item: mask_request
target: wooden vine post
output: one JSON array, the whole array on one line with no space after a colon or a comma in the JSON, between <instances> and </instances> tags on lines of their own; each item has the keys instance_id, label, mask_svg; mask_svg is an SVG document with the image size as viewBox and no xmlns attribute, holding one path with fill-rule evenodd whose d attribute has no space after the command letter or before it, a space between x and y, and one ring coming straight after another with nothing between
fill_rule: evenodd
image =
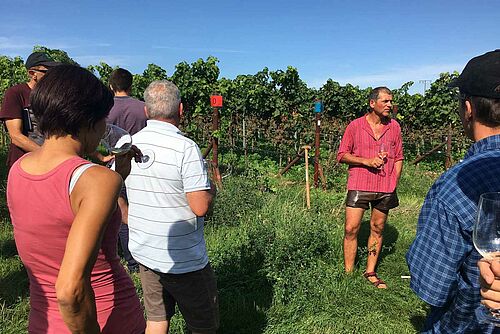
<instances>
[{"instance_id":1,"label":"wooden vine post","mask_svg":"<svg viewBox=\"0 0 500 334\"><path fill-rule=\"evenodd\" d=\"M283 170L278 173L278 176L281 176L287 172L291 167L301 159L302 155L304 155L304 151L303 149L298 153L297 153L294 159L287 164Z\"/></svg>"},{"instance_id":2,"label":"wooden vine post","mask_svg":"<svg viewBox=\"0 0 500 334\"><path fill-rule=\"evenodd\" d=\"M247 149L246 132L246 122L245 111L243 114L243 145L245 161L245 168L248 168L248 154Z\"/></svg>"},{"instance_id":3,"label":"wooden vine post","mask_svg":"<svg viewBox=\"0 0 500 334\"><path fill-rule=\"evenodd\" d=\"M213 171L214 181L220 189L222 186L222 181L219 169L218 160L218 146L219 138L218 140L219 128L219 108L221 108L223 104L223 100L222 96L218 95L212 95L210 98L211 105L213 109L212 145L212 162L214 170Z\"/></svg>"},{"instance_id":4,"label":"wooden vine post","mask_svg":"<svg viewBox=\"0 0 500 334\"><path fill-rule=\"evenodd\" d=\"M305 163L305 169L306 189L306 200L307 208L310 209L310 193L309 178L309 174L308 155L308 151L311 147L307 145L305 146L303 146L304 151Z\"/></svg>"},{"instance_id":5,"label":"wooden vine post","mask_svg":"<svg viewBox=\"0 0 500 334\"><path fill-rule=\"evenodd\" d=\"M314 110L315 112L316 125L315 126L315 147L314 170L314 187L318 189L320 169L319 163L320 151L320 133L321 117L321 113L323 110L323 105L321 101L316 101Z\"/></svg>"}]
</instances>

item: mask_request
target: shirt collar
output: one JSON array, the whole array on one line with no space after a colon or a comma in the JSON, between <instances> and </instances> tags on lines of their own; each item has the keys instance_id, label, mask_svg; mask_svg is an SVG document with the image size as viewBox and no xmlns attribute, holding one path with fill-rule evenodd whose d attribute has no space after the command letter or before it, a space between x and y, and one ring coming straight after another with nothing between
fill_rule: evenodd
<instances>
[{"instance_id":1,"label":"shirt collar","mask_svg":"<svg viewBox=\"0 0 500 334\"><path fill-rule=\"evenodd\" d=\"M174 132L179 134L183 134L176 126L170 123L164 121L152 120L147 120L147 127L153 129L161 129L159 130Z\"/></svg>"},{"instance_id":2,"label":"shirt collar","mask_svg":"<svg viewBox=\"0 0 500 334\"><path fill-rule=\"evenodd\" d=\"M465 159L478 153L485 151L492 150L496 150L500 149L500 135L493 135L488 137L487 137L473 144L469 149L467 153L464 158Z\"/></svg>"}]
</instances>

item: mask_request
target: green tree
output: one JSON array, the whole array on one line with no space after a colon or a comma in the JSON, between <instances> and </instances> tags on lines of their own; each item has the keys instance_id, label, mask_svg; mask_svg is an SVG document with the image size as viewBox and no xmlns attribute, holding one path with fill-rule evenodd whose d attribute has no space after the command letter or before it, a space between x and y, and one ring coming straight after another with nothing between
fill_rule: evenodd
<instances>
[{"instance_id":1,"label":"green tree","mask_svg":"<svg viewBox=\"0 0 500 334\"><path fill-rule=\"evenodd\" d=\"M180 90L184 108L183 131L196 140L201 142L208 137L207 132L211 122L210 114L211 116L210 95L217 93L218 83L219 69L217 65L219 59L209 56L206 60L200 59L190 64L186 62L182 62L176 65L176 69L170 80L175 83Z\"/></svg>"},{"instance_id":2,"label":"green tree","mask_svg":"<svg viewBox=\"0 0 500 334\"><path fill-rule=\"evenodd\" d=\"M152 82L156 80L167 80L168 78L166 70L155 64L148 64L148 67L144 70L142 75L136 73L133 77L132 94L134 97L142 100L144 92L148 85Z\"/></svg>"},{"instance_id":3,"label":"green tree","mask_svg":"<svg viewBox=\"0 0 500 334\"><path fill-rule=\"evenodd\" d=\"M274 137L273 143L282 149L279 151L288 151L292 146L295 150L300 144L312 142L312 132L307 130L312 128L312 124L313 114L312 109L315 92L307 87L304 81L300 79L299 73L296 68L289 66L286 71L279 70L270 73L277 93L280 109L277 108L273 114L274 117L275 129L277 133ZM303 134L309 134L309 136L302 137Z\"/></svg>"},{"instance_id":4,"label":"green tree","mask_svg":"<svg viewBox=\"0 0 500 334\"><path fill-rule=\"evenodd\" d=\"M9 58L11 57L0 55L0 101L3 101L4 92L10 87L16 84L28 81L27 71L24 65L23 59L20 57Z\"/></svg>"},{"instance_id":5,"label":"green tree","mask_svg":"<svg viewBox=\"0 0 500 334\"><path fill-rule=\"evenodd\" d=\"M217 86L217 81L220 71L217 65L218 59L209 55L206 61L201 58L191 64L186 62L182 62L176 65L176 69L171 79L179 88L181 93L185 111L188 118L194 115L206 114L210 109L210 95L216 92Z\"/></svg>"},{"instance_id":6,"label":"green tree","mask_svg":"<svg viewBox=\"0 0 500 334\"><path fill-rule=\"evenodd\" d=\"M109 77L112 71L118 67L114 68L104 62L100 62L100 64L98 65L90 65L86 68L100 78L101 82L107 86L108 86L109 82Z\"/></svg>"},{"instance_id":7,"label":"green tree","mask_svg":"<svg viewBox=\"0 0 500 334\"><path fill-rule=\"evenodd\" d=\"M313 90L309 89L304 81L300 79L299 74L296 68L289 66L286 71L279 70L270 73L274 85L275 85L279 95L283 102L283 109L279 110L279 109L273 114L277 117L278 112L285 111L286 115L299 114L310 114L314 92Z\"/></svg>"},{"instance_id":8,"label":"green tree","mask_svg":"<svg viewBox=\"0 0 500 334\"><path fill-rule=\"evenodd\" d=\"M364 114L368 109L368 96L371 89L370 87L362 90L358 86L354 86L350 84L346 84L345 86L341 86L338 82L328 79L326 83L319 89L319 98L323 100L325 114L343 121L349 121Z\"/></svg>"},{"instance_id":9,"label":"green tree","mask_svg":"<svg viewBox=\"0 0 500 334\"><path fill-rule=\"evenodd\" d=\"M458 76L458 73L441 73L439 78L431 84L430 88L426 93L424 98L421 112L415 125L418 128L425 128L436 129L449 124L455 125L459 124L460 121L458 113L458 101L454 90L449 88L449 83Z\"/></svg>"},{"instance_id":10,"label":"green tree","mask_svg":"<svg viewBox=\"0 0 500 334\"><path fill-rule=\"evenodd\" d=\"M69 56L65 51L57 49L51 49L44 46L35 45L33 49L33 52L43 52L50 56L54 61L75 65L80 65L70 57Z\"/></svg>"},{"instance_id":11,"label":"green tree","mask_svg":"<svg viewBox=\"0 0 500 334\"><path fill-rule=\"evenodd\" d=\"M395 117L402 123L400 124L412 127L418 120L422 108L424 97L420 94L414 94L412 95L408 92L410 88L414 83L411 81L402 85L401 88L392 90L393 94L394 103L397 104L398 113Z\"/></svg>"}]
</instances>

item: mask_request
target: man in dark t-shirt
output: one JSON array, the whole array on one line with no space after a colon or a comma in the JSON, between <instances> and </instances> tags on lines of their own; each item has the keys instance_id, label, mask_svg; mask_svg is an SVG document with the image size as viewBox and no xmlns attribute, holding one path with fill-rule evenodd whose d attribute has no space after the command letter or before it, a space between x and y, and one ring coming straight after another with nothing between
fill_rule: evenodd
<instances>
[{"instance_id":1,"label":"man in dark t-shirt","mask_svg":"<svg viewBox=\"0 0 500 334\"><path fill-rule=\"evenodd\" d=\"M9 148L8 156L6 162L9 169L14 162L27 152L35 150L43 143L43 138L37 129L37 123L31 111L29 100L29 96L32 90L40 79L42 78L49 68L61 63L55 62L44 53L40 52L33 52L27 59L25 65L28 72L29 82L18 84L6 90L0 111L0 118L4 123L9 135L11 142Z\"/></svg>"},{"instance_id":2,"label":"man in dark t-shirt","mask_svg":"<svg viewBox=\"0 0 500 334\"><path fill-rule=\"evenodd\" d=\"M111 73L109 80L110 87L114 94L114 104L107 119L107 123L115 125L126 130L133 135L146 126L147 119L144 108L144 102L138 100L134 98L130 97L133 78L132 74L128 71L119 67ZM138 264L133 258L129 251L128 246L129 235L128 226L128 205L125 188L123 189L118 200L118 204L122 213L122 222L119 234L119 238L124 257L127 262L129 272L138 272L139 269Z\"/></svg>"}]
</instances>

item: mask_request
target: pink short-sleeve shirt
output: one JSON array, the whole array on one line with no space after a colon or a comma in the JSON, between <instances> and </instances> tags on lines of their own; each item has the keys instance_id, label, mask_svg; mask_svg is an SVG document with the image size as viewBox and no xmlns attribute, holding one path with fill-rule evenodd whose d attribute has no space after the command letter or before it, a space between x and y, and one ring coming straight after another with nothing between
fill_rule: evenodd
<instances>
[{"instance_id":1,"label":"pink short-sleeve shirt","mask_svg":"<svg viewBox=\"0 0 500 334\"><path fill-rule=\"evenodd\" d=\"M20 163L23 158L14 163L9 173L7 191L8 204L14 231L15 242L21 259L27 271L30 283L30 310L28 331L32 333L59 334L70 333L60 314L57 301L55 285L65 250L67 239L74 217L71 207L69 189L70 178L77 167L90 162L75 156L65 161L48 173L41 175L30 175L20 168ZM112 215L105 230L95 264L90 275L90 279L95 298L97 317L102 333L114 333L133 334L144 333L145 323L142 309L132 281L124 269L117 254L117 235L121 220L121 212L117 209Z\"/></svg>"},{"instance_id":2,"label":"pink short-sleeve shirt","mask_svg":"<svg viewBox=\"0 0 500 334\"><path fill-rule=\"evenodd\" d=\"M373 192L392 193L396 189L397 183L397 174L395 170L395 163L404 159L403 152L401 130L400 125L394 119L390 119L388 123L384 125L380 138L376 139L365 115L351 122L347 127L341 141L337 155L337 162L341 160L345 153L349 153L358 157L369 158L377 156L380 148L381 143L383 143L388 153L383 169L372 168L363 166L356 166L350 165L348 169L348 175L347 190L353 190Z\"/></svg>"}]
</instances>

